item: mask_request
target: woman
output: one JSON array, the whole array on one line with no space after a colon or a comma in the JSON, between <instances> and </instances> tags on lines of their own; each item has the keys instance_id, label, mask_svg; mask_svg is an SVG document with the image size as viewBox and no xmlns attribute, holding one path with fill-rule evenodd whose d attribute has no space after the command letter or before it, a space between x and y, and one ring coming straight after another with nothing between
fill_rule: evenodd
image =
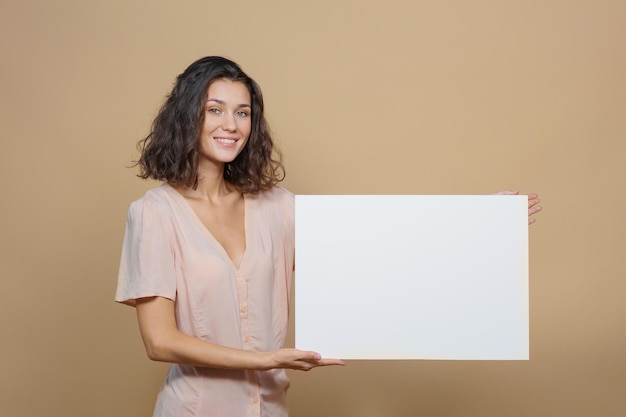
<instances>
[{"instance_id":1,"label":"woman","mask_svg":"<svg viewBox=\"0 0 626 417\"><path fill-rule=\"evenodd\" d=\"M263 113L263 101L259 86L233 62L220 57L206 57L195 62L181 75L155 120L150 134L141 143L140 176L165 182L131 205L127 222L116 300L136 307L140 330L149 358L172 363L157 401L154 416L286 416L285 395L288 384L284 369L308 370L318 366L343 365L341 360L321 358L318 353L283 348L288 321L288 305L294 254L294 196L276 185L282 178L282 164L273 158L273 144Z\"/></svg>"},{"instance_id":2,"label":"woman","mask_svg":"<svg viewBox=\"0 0 626 417\"><path fill-rule=\"evenodd\" d=\"M171 93L154 121L151 132L140 144L140 177L163 181L162 185L148 192L129 208L116 300L136 307L140 330L148 356L154 360L172 363L158 398L154 416L286 416L285 395L288 384L284 369L309 370L317 366L344 365L342 360L323 358L316 352L282 348L288 323L288 306L294 255L294 196L276 185L283 177L282 164L273 158L273 143L263 112L263 101L259 86L233 62L222 57L206 57L195 62L179 76ZM540 210L536 195L529 195L529 216Z\"/></svg>"}]
</instances>

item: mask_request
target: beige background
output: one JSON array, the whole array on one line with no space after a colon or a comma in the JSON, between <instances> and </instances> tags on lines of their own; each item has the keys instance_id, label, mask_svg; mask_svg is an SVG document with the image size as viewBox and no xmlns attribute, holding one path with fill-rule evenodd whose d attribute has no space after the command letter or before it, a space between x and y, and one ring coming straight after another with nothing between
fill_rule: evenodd
<instances>
[{"instance_id":1,"label":"beige background","mask_svg":"<svg viewBox=\"0 0 626 417\"><path fill-rule=\"evenodd\" d=\"M344 368L291 374L290 406L294 417L331 416L569 416L622 416L626 407L626 292L624 259L626 250L626 140L626 2L620 0L332 1L84 1L0 1L0 171L5 190L0 205L0 318L1 340L0 405L4 416L148 416L166 366L147 360L137 331L133 309L112 302L127 206L154 183L141 182L127 166L136 156L135 143L144 134L176 75L195 59L208 54L223 54L239 62L264 88L270 122L284 153L289 178L284 184L295 193L438 194L488 193L507 187L540 193L546 209L531 231L531 360L522 362L453 362L443 361L351 362Z\"/></svg>"}]
</instances>

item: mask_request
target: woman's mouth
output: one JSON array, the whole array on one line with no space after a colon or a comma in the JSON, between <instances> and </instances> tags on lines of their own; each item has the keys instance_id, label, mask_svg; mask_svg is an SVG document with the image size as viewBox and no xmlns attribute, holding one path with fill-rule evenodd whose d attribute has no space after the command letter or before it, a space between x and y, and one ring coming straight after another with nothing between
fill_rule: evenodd
<instances>
[{"instance_id":1,"label":"woman's mouth","mask_svg":"<svg viewBox=\"0 0 626 417\"><path fill-rule=\"evenodd\" d=\"M217 137L212 138L217 142L221 144L226 146L230 146L234 145L237 141L238 140L233 138Z\"/></svg>"}]
</instances>

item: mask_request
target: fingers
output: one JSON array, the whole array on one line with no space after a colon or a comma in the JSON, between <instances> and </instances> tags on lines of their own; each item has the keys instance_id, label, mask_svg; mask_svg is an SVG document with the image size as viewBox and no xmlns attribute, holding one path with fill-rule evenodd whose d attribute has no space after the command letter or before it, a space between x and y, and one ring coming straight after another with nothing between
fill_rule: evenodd
<instances>
[{"instance_id":1,"label":"fingers","mask_svg":"<svg viewBox=\"0 0 626 417\"><path fill-rule=\"evenodd\" d=\"M344 361L339 359L323 358L324 359L320 359L317 363L316 366L344 366L345 362Z\"/></svg>"},{"instance_id":2,"label":"fingers","mask_svg":"<svg viewBox=\"0 0 626 417\"><path fill-rule=\"evenodd\" d=\"M331 358L323 358L319 353L315 352L303 352L305 356L301 359L308 365L305 370L309 370L315 367L326 366L342 366L346 364L343 360Z\"/></svg>"},{"instance_id":3,"label":"fingers","mask_svg":"<svg viewBox=\"0 0 626 417\"><path fill-rule=\"evenodd\" d=\"M532 205L534 206L529 206L528 215L531 216L541 211L542 210L542 206L536 206Z\"/></svg>"},{"instance_id":4,"label":"fingers","mask_svg":"<svg viewBox=\"0 0 626 417\"><path fill-rule=\"evenodd\" d=\"M541 211L542 207L538 204L540 203L540 199L538 198L537 194L529 194L528 199L529 197L528 204L528 225L532 224L537 220L533 218L532 217L533 215Z\"/></svg>"},{"instance_id":5,"label":"fingers","mask_svg":"<svg viewBox=\"0 0 626 417\"><path fill-rule=\"evenodd\" d=\"M529 215L533 214L541 210L541 206L538 206L539 202L540 204L540 200L537 195L538 194L529 194L528 197L528 201Z\"/></svg>"},{"instance_id":6,"label":"fingers","mask_svg":"<svg viewBox=\"0 0 626 417\"><path fill-rule=\"evenodd\" d=\"M307 371L316 367L337 365L341 366L345 365L344 361L339 359L323 358L319 353L311 351L303 351L296 349L285 348L275 352L275 356L274 359L278 368L283 368Z\"/></svg>"}]
</instances>

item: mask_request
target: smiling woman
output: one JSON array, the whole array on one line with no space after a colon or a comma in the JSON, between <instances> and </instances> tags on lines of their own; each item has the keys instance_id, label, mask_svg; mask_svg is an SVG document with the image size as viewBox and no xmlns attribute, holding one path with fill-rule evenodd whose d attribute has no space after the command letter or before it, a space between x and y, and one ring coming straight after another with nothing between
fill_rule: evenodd
<instances>
[{"instance_id":1,"label":"smiling woman","mask_svg":"<svg viewBox=\"0 0 626 417\"><path fill-rule=\"evenodd\" d=\"M172 363L158 398L154 416L201 416L205 417L286 416L285 394L289 383L284 369L307 370L320 366L343 365L342 360L322 358L318 353L283 347L287 330L292 274L294 266L294 196L277 185L285 175L279 157L274 159L275 150L263 112L263 101L260 88L236 63L221 57L208 57L196 61L180 76L153 124L150 134L140 142L139 176L163 181L162 185L149 191L131 205L128 215L116 296L116 301L136 307L141 335L150 359ZM529 217L540 209L536 195L529 195Z\"/></svg>"},{"instance_id":2,"label":"smiling woman","mask_svg":"<svg viewBox=\"0 0 626 417\"><path fill-rule=\"evenodd\" d=\"M309 370L317 366L343 365L341 360L323 358L315 352L283 348L288 321L288 305L294 261L294 200L292 194L276 185L283 177L282 163L273 157L273 142L263 114L263 100L259 86L233 62L221 57L207 57L197 61L179 76L173 90L154 121L150 134L140 142L140 177L161 180L162 184L131 205L128 216L116 296L116 301L136 307L140 331L150 359L172 363L157 401L154 416L286 416L285 394L289 384L284 369Z\"/></svg>"},{"instance_id":3,"label":"smiling woman","mask_svg":"<svg viewBox=\"0 0 626 417\"><path fill-rule=\"evenodd\" d=\"M195 62L178 76L176 84L153 122L150 134L138 144L142 155L138 162L141 178L151 178L193 188L198 187L199 171L198 139L212 126L211 120L227 121L226 129L231 129L230 122L248 118L249 128L247 140L250 145L241 147L241 154L235 159L226 163L223 171L225 180L234 185L242 192L257 192L269 189L284 178L284 169L279 159L280 154L274 146L264 114L263 96L260 88L254 80L246 75L236 63L221 57L205 57ZM230 111L237 117L229 121L222 117L216 120L213 116L222 116ZM235 100L225 104L224 98ZM273 159L273 155L278 155L278 159ZM223 93L229 96L220 97Z\"/></svg>"}]
</instances>

